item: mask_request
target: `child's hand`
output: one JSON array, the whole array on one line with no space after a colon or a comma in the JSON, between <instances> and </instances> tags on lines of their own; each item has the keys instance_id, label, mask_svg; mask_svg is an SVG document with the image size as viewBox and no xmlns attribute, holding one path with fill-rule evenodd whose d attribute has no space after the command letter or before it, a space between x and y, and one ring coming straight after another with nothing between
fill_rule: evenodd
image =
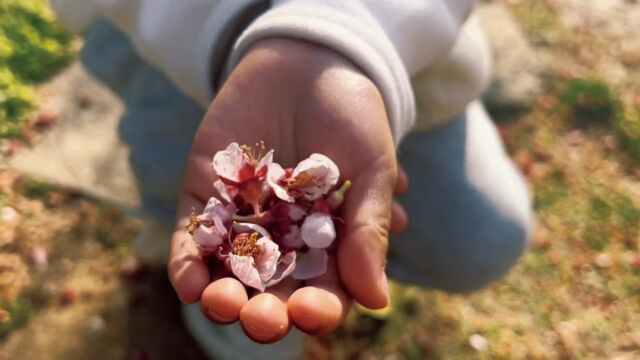
<instances>
[{"instance_id":1,"label":"child's hand","mask_svg":"<svg viewBox=\"0 0 640 360\"><path fill-rule=\"evenodd\" d=\"M275 342L285 335L291 324L309 333L329 332L339 326L350 307L352 298L367 307L380 308L388 304L388 286L384 270L392 208L394 212L394 229L402 228L407 219L397 205L392 205L397 174L395 150L382 99L375 85L348 61L328 49L294 40L275 39L260 42L248 53L234 71L211 105L197 134L187 164L178 212L179 218L172 242L168 269L170 278L180 298L187 303L201 302L205 314L215 323L230 323L239 319L248 335L257 342ZM343 179L350 179L353 184L342 207L342 214L345 224L336 259L330 261L330 270L323 276L303 283L289 279L252 297L238 280L231 278L216 279L216 270L211 271L200 256L185 227L191 207L200 212L213 192L214 173L211 167L212 156L231 142L253 144L262 139L267 147L275 149L282 166L291 166L315 152L326 154L338 165ZM407 187L405 180L399 182L398 188Z\"/></svg>"}]
</instances>

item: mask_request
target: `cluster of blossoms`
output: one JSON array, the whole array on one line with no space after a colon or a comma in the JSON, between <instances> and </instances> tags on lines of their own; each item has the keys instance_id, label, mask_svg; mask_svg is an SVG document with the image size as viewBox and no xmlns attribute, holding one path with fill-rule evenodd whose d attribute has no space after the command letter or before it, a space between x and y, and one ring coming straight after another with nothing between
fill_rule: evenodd
<instances>
[{"instance_id":1,"label":"cluster of blossoms","mask_svg":"<svg viewBox=\"0 0 640 360\"><path fill-rule=\"evenodd\" d=\"M324 274L327 270L328 256L327 251L336 238L336 214L350 185L350 181L345 181L340 188L335 189L339 178L339 168L327 157L320 154L313 154L293 168L285 169L273 161L273 150L266 152L263 143L257 143L257 151L250 147L232 142L226 149L215 154L212 165L219 178L213 185L223 201L211 196L202 214L196 215L194 210L187 228L202 255L218 258L241 281L246 285L262 291L289 276L299 280L310 279Z\"/></svg>"}]
</instances>

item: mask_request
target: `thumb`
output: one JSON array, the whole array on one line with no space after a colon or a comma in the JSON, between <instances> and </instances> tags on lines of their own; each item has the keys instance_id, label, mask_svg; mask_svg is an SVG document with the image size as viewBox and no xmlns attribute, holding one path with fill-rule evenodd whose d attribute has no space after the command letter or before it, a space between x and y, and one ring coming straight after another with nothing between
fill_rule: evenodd
<instances>
[{"instance_id":1,"label":"thumb","mask_svg":"<svg viewBox=\"0 0 640 360\"><path fill-rule=\"evenodd\" d=\"M392 197L396 178L396 169L395 160L385 161L380 157L374 166L365 167L363 172L352 181L353 185L346 196L342 214L345 220L345 232L339 246L337 257L340 276L346 287L356 301L366 307L375 309L387 306L389 302L389 291L387 279L384 271L388 246L388 237L391 218Z\"/></svg>"}]
</instances>

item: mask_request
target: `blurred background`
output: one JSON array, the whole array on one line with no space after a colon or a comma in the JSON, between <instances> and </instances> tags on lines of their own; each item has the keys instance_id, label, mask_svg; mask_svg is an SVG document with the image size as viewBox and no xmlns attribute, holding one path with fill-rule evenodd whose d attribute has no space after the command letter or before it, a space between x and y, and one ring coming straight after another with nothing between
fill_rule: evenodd
<instances>
[{"instance_id":1,"label":"blurred background","mask_svg":"<svg viewBox=\"0 0 640 360\"><path fill-rule=\"evenodd\" d=\"M508 276L482 291L464 297L392 284L392 306L376 312L355 308L343 326L332 335L307 339L307 359L568 359L640 359L640 75L640 3L636 0L498 0L481 2L478 11L496 56L494 82L485 99L513 158L528 179L536 213L536 231L531 248ZM131 255L131 240L142 226L135 217L136 189L127 162L127 150L119 143L115 129L124 109L115 97L86 73L75 59L82 42L57 23L45 0L0 0L0 359L204 359L182 325L177 301L161 269L144 268Z\"/></svg>"}]
</instances>

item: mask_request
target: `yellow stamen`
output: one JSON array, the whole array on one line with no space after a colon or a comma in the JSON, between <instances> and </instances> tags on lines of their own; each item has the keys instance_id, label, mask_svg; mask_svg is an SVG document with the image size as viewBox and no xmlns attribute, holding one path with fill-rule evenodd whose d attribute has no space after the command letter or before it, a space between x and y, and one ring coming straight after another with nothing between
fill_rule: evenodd
<instances>
[{"instance_id":1,"label":"yellow stamen","mask_svg":"<svg viewBox=\"0 0 640 360\"><path fill-rule=\"evenodd\" d=\"M288 180L285 186L288 191L293 191L310 185L314 183L314 179L308 172L304 171L298 174L297 174L295 178Z\"/></svg>"},{"instance_id":2,"label":"yellow stamen","mask_svg":"<svg viewBox=\"0 0 640 360\"><path fill-rule=\"evenodd\" d=\"M259 163L260 159L264 156L266 148L264 143L265 142L261 140L255 144L255 150L253 147L246 145L240 145L240 148L247 157L252 165L255 166Z\"/></svg>"},{"instance_id":3,"label":"yellow stamen","mask_svg":"<svg viewBox=\"0 0 640 360\"><path fill-rule=\"evenodd\" d=\"M186 227L186 229L189 233L189 234L193 235L197 228L202 225L208 227L214 226L214 222L207 220L199 220L195 212L195 208L191 208L191 214L190 212L189 222Z\"/></svg>"},{"instance_id":4,"label":"yellow stamen","mask_svg":"<svg viewBox=\"0 0 640 360\"><path fill-rule=\"evenodd\" d=\"M237 235L232 245L234 254L242 256L254 256L260 253L260 247L256 244L260 233L254 232L250 234L245 233Z\"/></svg>"}]
</instances>

